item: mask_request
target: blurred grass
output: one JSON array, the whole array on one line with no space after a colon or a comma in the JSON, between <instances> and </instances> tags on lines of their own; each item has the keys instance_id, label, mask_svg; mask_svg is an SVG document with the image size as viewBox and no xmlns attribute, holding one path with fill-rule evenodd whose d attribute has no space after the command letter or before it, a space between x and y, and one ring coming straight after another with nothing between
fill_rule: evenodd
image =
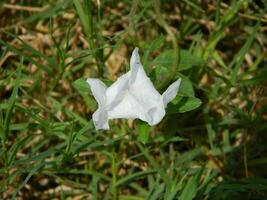
<instances>
[{"instance_id":1,"label":"blurred grass","mask_svg":"<svg viewBox=\"0 0 267 200\"><path fill-rule=\"evenodd\" d=\"M229 1L214 0L210 1L148 1L142 0L126 1L101 1L81 0L37 1L8 0L0 2L0 134L1 138L0 155L0 199L119 199L123 200L160 199L267 199L267 134L267 116L266 85L267 73L266 36L267 28L266 2L262 0L252 1L247 0ZM156 85L161 90L177 77L182 77L183 81L179 95L167 109L168 114L158 126L151 127L138 120L112 120L110 131L96 131L90 118L96 107L96 103L90 92L90 88L82 81L88 77L99 77L109 84L128 69L131 51L135 46L139 47L145 70Z\"/></svg>"}]
</instances>

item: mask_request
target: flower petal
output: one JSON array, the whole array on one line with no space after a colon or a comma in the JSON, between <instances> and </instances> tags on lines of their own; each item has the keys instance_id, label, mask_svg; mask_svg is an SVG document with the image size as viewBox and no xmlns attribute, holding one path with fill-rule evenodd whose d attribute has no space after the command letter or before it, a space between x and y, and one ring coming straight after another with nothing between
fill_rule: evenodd
<instances>
[{"instance_id":1,"label":"flower petal","mask_svg":"<svg viewBox=\"0 0 267 200\"><path fill-rule=\"evenodd\" d=\"M137 97L137 100L134 94L133 96L132 88L138 87L142 87L143 83L149 82L151 89L153 89L153 84L146 75L142 65L140 59L138 52L138 48L135 48L132 54L130 62L131 68L129 72L117 79L117 81L110 86L107 90L107 99L109 107L109 119L122 118L132 118L130 119L140 118L144 120L149 117L144 113L146 112L142 105L141 106ZM138 94L137 94L135 95L140 96ZM139 93L141 91L136 92ZM143 88L140 89L143 90Z\"/></svg>"},{"instance_id":2,"label":"flower petal","mask_svg":"<svg viewBox=\"0 0 267 200\"><path fill-rule=\"evenodd\" d=\"M150 125L154 125L158 123L162 119L165 114L164 106L163 104L162 97L156 89L151 81L147 76L142 66L138 52L138 48L135 48L132 54L130 63L131 67L130 76L130 80L129 93L131 94L132 102L135 111L138 118L149 123Z\"/></svg>"},{"instance_id":3,"label":"flower petal","mask_svg":"<svg viewBox=\"0 0 267 200\"><path fill-rule=\"evenodd\" d=\"M106 109L106 87L104 83L101 80L92 78L88 78L86 82L90 85L92 93L98 104L99 108L94 112L93 116L92 116L95 127L97 130L100 129L109 129L108 120L108 113Z\"/></svg>"},{"instance_id":4,"label":"flower petal","mask_svg":"<svg viewBox=\"0 0 267 200\"><path fill-rule=\"evenodd\" d=\"M107 95L107 105L111 108L115 106L120 102L121 102L124 97L124 95L127 90L129 86L129 71L128 73L120 77L108 88L106 93Z\"/></svg>"},{"instance_id":5,"label":"flower petal","mask_svg":"<svg viewBox=\"0 0 267 200\"><path fill-rule=\"evenodd\" d=\"M131 70L129 72L129 84L131 84L131 85L135 83L141 84L148 79L149 79L146 74L141 63L139 54L138 53L138 48L135 48L133 52L131 57L130 64Z\"/></svg>"},{"instance_id":6,"label":"flower petal","mask_svg":"<svg viewBox=\"0 0 267 200\"><path fill-rule=\"evenodd\" d=\"M140 59L140 57L138 51L139 49L136 47L132 53L130 61L131 70L132 68L132 67L136 65L141 64Z\"/></svg>"},{"instance_id":7,"label":"flower petal","mask_svg":"<svg viewBox=\"0 0 267 200\"><path fill-rule=\"evenodd\" d=\"M111 107L110 108L108 113L109 119L116 119L121 118L134 119L138 117L139 111L139 107L136 107L134 99L131 97L128 91L126 91L123 96L123 99L115 105Z\"/></svg>"},{"instance_id":8,"label":"flower petal","mask_svg":"<svg viewBox=\"0 0 267 200\"><path fill-rule=\"evenodd\" d=\"M109 129L108 118L108 113L104 108L100 107L94 112L93 116L92 116L95 127L97 130L102 129L107 130Z\"/></svg>"},{"instance_id":9,"label":"flower petal","mask_svg":"<svg viewBox=\"0 0 267 200\"><path fill-rule=\"evenodd\" d=\"M181 81L181 79L179 79L177 80L170 85L167 89L162 95L163 99L164 107L166 107L169 102L173 100L176 96L178 92Z\"/></svg>"},{"instance_id":10,"label":"flower petal","mask_svg":"<svg viewBox=\"0 0 267 200\"><path fill-rule=\"evenodd\" d=\"M138 116L138 118L149 123L151 125L157 124L163 117L165 114L164 106L163 104L162 97L154 87L150 79L147 79L146 81L141 84L137 83L135 83L131 86L130 91L131 94L134 98L138 105L138 107L142 108L143 112L142 114Z\"/></svg>"},{"instance_id":11,"label":"flower petal","mask_svg":"<svg viewBox=\"0 0 267 200\"><path fill-rule=\"evenodd\" d=\"M90 86L92 93L99 105L100 106L104 106L106 103L106 87L105 85L101 80L93 78L88 78L86 81Z\"/></svg>"}]
</instances>

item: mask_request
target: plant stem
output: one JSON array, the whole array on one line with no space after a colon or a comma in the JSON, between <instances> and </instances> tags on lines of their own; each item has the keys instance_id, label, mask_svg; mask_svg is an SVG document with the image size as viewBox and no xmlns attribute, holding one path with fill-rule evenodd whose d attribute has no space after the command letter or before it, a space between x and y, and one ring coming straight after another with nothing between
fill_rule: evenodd
<instances>
[{"instance_id":1,"label":"plant stem","mask_svg":"<svg viewBox=\"0 0 267 200\"><path fill-rule=\"evenodd\" d=\"M111 157L112 171L112 184L111 193L112 191L113 200L117 200L118 198L116 184L117 180L116 173L117 172L116 165L116 163L115 154L114 149Z\"/></svg>"}]
</instances>

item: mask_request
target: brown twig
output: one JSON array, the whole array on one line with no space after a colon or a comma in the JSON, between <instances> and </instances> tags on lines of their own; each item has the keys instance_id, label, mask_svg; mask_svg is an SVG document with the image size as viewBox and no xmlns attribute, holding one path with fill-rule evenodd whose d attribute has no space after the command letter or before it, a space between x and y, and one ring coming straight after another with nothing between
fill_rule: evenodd
<instances>
[{"instance_id":1,"label":"brown twig","mask_svg":"<svg viewBox=\"0 0 267 200\"><path fill-rule=\"evenodd\" d=\"M47 9L46 5L45 7L37 7L25 6L10 4L4 3L3 6L3 8L14 10L24 11L33 12L42 12L46 10Z\"/></svg>"}]
</instances>

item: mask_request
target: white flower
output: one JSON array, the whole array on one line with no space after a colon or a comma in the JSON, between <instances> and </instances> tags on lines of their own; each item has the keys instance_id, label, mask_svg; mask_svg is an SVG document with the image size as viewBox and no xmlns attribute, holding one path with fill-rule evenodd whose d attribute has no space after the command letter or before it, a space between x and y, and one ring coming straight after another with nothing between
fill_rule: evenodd
<instances>
[{"instance_id":1,"label":"white flower","mask_svg":"<svg viewBox=\"0 0 267 200\"><path fill-rule=\"evenodd\" d=\"M162 95L156 90L151 81L147 76L140 61L140 58L138 52L138 48L135 48L132 54L130 62L130 71L118 78L110 87L106 88L105 84L101 80L93 78L88 78L87 81L91 88L92 93L98 103L98 108L93 115L93 121L96 129L109 129L108 120L120 118L135 119L137 118L147 122L151 126L159 123L165 115L165 109L168 103L174 99L177 94L180 85L181 79L179 79L170 85Z\"/></svg>"}]
</instances>

